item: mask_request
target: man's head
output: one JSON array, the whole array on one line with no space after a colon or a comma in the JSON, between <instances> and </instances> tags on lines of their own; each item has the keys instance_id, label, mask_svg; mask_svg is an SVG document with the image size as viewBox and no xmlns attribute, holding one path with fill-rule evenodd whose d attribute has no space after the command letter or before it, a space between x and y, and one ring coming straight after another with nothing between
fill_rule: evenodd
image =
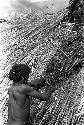
<instances>
[{"instance_id":1,"label":"man's head","mask_svg":"<svg viewBox=\"0 0 84 125\"><path fill-rule=\"evenodd\" d=\"M23 78L25 82L26 81L28 81L26 80L30 77L29 76L31 70L30 67L26 66L28 65L22 64L14 64L16 65L12 66L12 68L9 73L9 79L12 80L14 81L12 82L20 82Z\"/></svg>"}]
</instances>

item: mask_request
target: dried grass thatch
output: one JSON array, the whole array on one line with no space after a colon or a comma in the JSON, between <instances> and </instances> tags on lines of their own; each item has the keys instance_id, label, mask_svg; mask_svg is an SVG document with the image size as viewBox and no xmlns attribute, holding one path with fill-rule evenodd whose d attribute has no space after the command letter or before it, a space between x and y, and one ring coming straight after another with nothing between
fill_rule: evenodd
<instances>
[{"instance_id":1,"label":"dried grass thatch","mask_svg":"<svg viewBox=\"0 0 84 125\"><path fill-rule=\"evenodd\" d=\"M41 102L40 100L33 99L33 101L31 97L31 109L32 125L79 125L84 124L84 77L83 79L84 74L83 61L84 53L83 55L84 46L83 33L84 28L83 26L79 28L77 29L79 30L73 30L75 24L70 24L69 22L63 23L58 24L65 14L63 10L63 12L58 13L58 16L53 15L49 17L42 14L42 12L40 16L40 12L36 13L24 14L19 13L19 14L14 13L10 19L10 21L5 23L0 24L1 26L1 44L3 47L3 59L1 59L1 67L3 72L0 87L1 95L0 99L1 109L1 116L3 116L2 124L6 124L7 120L7 102L8 98L7 91L11 83L8 79L8 73L11 67L14 63L27 63L28 65L32 65L34 60L34 68L32 68L32 73L30 76L30 80L40 76L41 75L43 70L45 69L46 71L45 78L46 76L47 81L50 85L54 84L56 88L56 90L52 95L49 101L45 102ZM46 87L46 86L40 90L41 91L45 91Z\"/></svg>"}]
</instances>

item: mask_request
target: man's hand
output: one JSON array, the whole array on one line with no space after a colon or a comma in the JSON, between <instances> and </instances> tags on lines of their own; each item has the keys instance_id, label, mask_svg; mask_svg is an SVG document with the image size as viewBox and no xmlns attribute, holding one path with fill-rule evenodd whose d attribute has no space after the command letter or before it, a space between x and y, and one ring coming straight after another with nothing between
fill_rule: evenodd
<instances>
[{"instance_id":1,"label":"man's hand","mask_svg":"<svg viewBox=\"0 0 84 125\"><path fill-rule=\"evenodd\" d=\"M49 86L47 91L50 91L50 93L53 93L55 90L56 89L55 86Z\"/></svg>"}]
</instances>

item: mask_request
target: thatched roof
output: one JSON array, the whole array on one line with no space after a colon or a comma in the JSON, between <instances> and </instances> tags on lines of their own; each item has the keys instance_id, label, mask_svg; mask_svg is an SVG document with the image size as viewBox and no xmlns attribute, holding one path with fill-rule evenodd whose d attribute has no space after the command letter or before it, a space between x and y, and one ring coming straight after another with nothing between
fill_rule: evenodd
<instances>
[{"instance_id":1,"label":"thatched roof","mask_svg":"<svg viewBox=\"0 0 84 125\"><path fill-rule=\"evenodd\" d=\"M1 65L4 72L2 75L1 85L0 86L0 90L4 93L1 98L1 113L3 116L3 122L5 123L7 116L7 101L8 99L7 90L11 83L8 79L7 75L11 67L14 63L26 63L29 65L34 65L34 68L32 68L32 73L30 77L30 80L41 75L43 70L45 69L46 71L45 76L47 80L47 81L50 85L54 84L56 88L56 90L52 95L49 101L47 102L41 102L40 100L36 100L31 98L31 109L32 125L69 125L74 124L78 125L83 124L84 114L84 106L83 102L84 94L84 81L83 77L84 71L83 65L84 55L83 53L84 47L83 33L84 27L79 25L79 28L76 30L73 28L77 25L73 24L71 24L68 22L69 21L60 23L67 10L60 12L58 16L52 15L51 14L52 18L45 18L45 15L32 13L28 14L23 14L19 13L19 14L14 13L9 21L1 24L1 31L0 33L2 37L1 39L1 43L3 47L3 57ZM41 87L40 91L45 91L46 88L46 84L43 89Z\"/></svg>"}]
</instances>

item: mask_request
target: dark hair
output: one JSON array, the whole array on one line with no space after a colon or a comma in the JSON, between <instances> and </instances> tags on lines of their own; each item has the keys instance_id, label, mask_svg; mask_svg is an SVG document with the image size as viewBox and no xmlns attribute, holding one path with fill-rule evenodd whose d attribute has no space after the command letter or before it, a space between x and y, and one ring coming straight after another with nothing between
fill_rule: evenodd
<instances>
[{"instance_id":1,"label":"dark hair","mask_svg":"<svg viewBox=\"0 0 84 125\"><path fill-rule=\"evenodd\" d=\"M18 82L22 80L23 77L25 81L26 80L30 77L29 76L31 70L30 67L29 67L25 64L14 64L16 65L12 66L12 68L9 73L9 79L12 80L14 81L12 82Z\"/></svg>"}]
</instances>

